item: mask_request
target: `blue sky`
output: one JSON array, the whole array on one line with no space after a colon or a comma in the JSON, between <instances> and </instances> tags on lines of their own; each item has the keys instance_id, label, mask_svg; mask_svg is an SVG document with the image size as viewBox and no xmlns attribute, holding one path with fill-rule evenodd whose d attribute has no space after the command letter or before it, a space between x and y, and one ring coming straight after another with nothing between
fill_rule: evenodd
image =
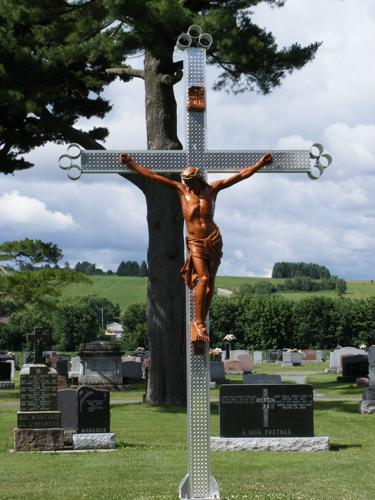
<instances>
[{"instance_id":1,"label":"blue sky","mask_svg":"<svg viewBox=\"0 0 375 500\"><path fill-rule=\"evenodd\" d=\"M305 44L315 41L323 41L314 61L301 70L286 77L283 85L268 96L250 93L235 96L222 92L208 91L208 148L213 149L288 149L309 148L312 143L320 142L335 159L318 181L312 181L304 174L260 174L219 194L215 218L223 233L224 255L219 275L269 276L274 262L283 260L313 262L325 265L335 274L348 279L375 279L375 212L373 199L375 190L375 67L372 60L375 43L375 3L371 0L288 0L284 8L272 9L266 5L255 10L255 20L274 33L280 47L296 41ZM32 152L28 157L37 165L30 170L0 177L0 242L27 237L53 241L63 249L65 259L73 265L79 260L89 260L106 269L116 269L121 260L145 260L147 248L146 209L142 193L127 181L114 174L85 176L73 183L57 165L59 155L66 151L66 147L49 144ZM105 146L109 149L146 149L143 81L135 80L125 85L116 80L105 92L115 106L105 119L89 125L106 125L111 132ZM184 85L176 85L180 139L184 141ZM215 71L209 69L207 76L208 84L215 80ZM130 62L142 66L141 57ZM86 128L89 124L82 119L81 126Z\"/></svg>"}]
</instances>

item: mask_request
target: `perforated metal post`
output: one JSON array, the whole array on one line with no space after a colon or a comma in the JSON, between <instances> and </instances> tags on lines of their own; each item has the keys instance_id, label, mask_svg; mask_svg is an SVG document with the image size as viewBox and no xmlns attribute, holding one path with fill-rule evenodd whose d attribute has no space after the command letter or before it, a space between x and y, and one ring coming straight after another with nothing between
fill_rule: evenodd
<instances>
[{"instance_id":1,"label":"perforated metal post","mask_svg":"<svg viewBox=\"0 0 375 500\"><path fill-rule=\"evenodd\" d=\"M187 288L186 295L186 321L187 387L188 447L188 472L180 486L180 499L220 499L219 486L211 474L210 447L210 394L209 385L210 379L208 349L208 343L206 343L204 354L196 354L190 341L191 322L195 319L194 300L194 292ZM191 47L186 48L186 54L184 67L186 74L186 101L188 107L186 129L186 140L188 160L189 165L199 166L203 174L207 177L207 172L205 160L206 148L206 118L205 75L206 51L203 47ZM189 91L193 88L202 93L196 104L196 108L190 109L189 102Z\"/></svg>"},{"instance_id":2,"label":"perforated metal post","mask_svg":"<svg viewBox=\"0 0 375 500\"><path fill-rule=\"evenodd\" d=\"M259 150L241 151L206 151L206 122L205 73L206 51L210 46L213 38L208 34L202 34L201 27L193 25L189 28L188 33L181 34L177 42L177 47L185 51L184 69L187 93L187 103L193 99L193 106L188 105L186 133L186 149L182 151L156 151L106 150L102 151L82 150L78 144L69 144L67 152L59 157L59 166L66 171L70 179L78 180L83 173L135 173L126 166L118 162L119 153L129 153L136 162L159 173L178 173L188 165L198 166L206 177L209 171L213 173L237 172L259 160L264 153L271 152L273 157L272 163L262 168L259 173L285 172L292 173L306 172L312 180L319 178L332 161L331 155L324 153L323 145L315 144L309 150L289 151L282 150L264 151ZM208 346L206 344L204 354L194 354L190 340L190 325L195 317L193 292L186 291L186 329L188 416L188 445L189 451L188 472L179 487L180 498L192 500L211 500L220 498L219 485L211 474L210 455L210 412L209 389L210 376L209 371ZM194 93L189 93L192 88Z\"/></svg>"}]
</instances>

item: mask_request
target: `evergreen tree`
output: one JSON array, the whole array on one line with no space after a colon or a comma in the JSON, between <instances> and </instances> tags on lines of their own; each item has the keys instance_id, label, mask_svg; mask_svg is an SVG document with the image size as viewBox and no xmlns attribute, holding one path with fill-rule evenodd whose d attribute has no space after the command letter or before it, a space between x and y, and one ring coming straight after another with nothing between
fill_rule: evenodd
<instances>
[{"instance_id":1,"label":"evergreen tree","mask_svg":"<svg viewBox=\"0 0 375 500\"><path fill-rule=\"evenodd\" d=\"M208 0L108 0L65 2L57 0L0 0L0 47L1 55L0 90L2 94L0 114L0 169L7 173L30 166L20 155L51 140L73 142L90 149L104 148L99 142L106 137L106 130L101 128L85 132L75 127L79 117L103 116L111 107L99 94L117 74L124 83L138 77L145 81L147 145L149 149L181 149L181 144L177 136L177 114L173 87L182 77L182 62L173 60L174 45L179 34L185 31L190 24L199 23L206 32L214 33L214 42L208 53L208 62L221 70L215 89L229 88L234 92L257 90L267 94L282 82L286 74L302 67L313 58L319 44L314 43L302 48L297 42L288 48L278 48L273 35L253 22L250 9L263 2L281 8L284 0L231 0L220 2ZM184 346L184 314L185 289L178 273L184 260L183 222L178 195L135 175L123 175L140 188L145 195L148 209L149 239L148 260L150 279L148 293L148 314L152 363L150 368L149 397L154 403L185 403ZM142 51L145 57L143 71L128 66L126 58Z\"/></svg>"}]
</instances>

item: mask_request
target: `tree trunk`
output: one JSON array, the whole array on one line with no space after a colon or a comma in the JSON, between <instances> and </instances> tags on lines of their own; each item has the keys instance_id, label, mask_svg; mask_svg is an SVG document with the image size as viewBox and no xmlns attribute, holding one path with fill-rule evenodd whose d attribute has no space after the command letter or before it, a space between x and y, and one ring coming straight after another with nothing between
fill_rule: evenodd
<instances>
[{"instance_id":1,"label":"tree trunk","mask_svg":"<svg viewBox=\"0 0 375 500\"><path fill-rule=\"evenodd\" d=\"M147 311L150 337L150 367L147 399L154 404L186 404L185 319L185 287L179 273L184 260L183 221L179 198L176 192L149 181L138 179L135 181L146 197L149 235L148 262L149 270L148 303ZM146 114L148 149L181 149L181 144L177 137L177 121L176 104L171 81L174 71L172 56L174 50L170 48L168 52L160 54L146 50L144 63L145 83Z\"/></svg>"}]
</instances>

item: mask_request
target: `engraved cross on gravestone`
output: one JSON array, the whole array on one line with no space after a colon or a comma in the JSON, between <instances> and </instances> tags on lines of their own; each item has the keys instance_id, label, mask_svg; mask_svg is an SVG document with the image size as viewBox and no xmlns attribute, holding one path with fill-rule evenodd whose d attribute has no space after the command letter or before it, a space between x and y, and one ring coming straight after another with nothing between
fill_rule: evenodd
<instances>
[{"instance_id":1,"label":"engraved cross on gravestone","mask_svg":"<svg viewBox=\"0 0 375 500\"><path fill-rule=\"evenodd\" d=\"M129 154L139 164L159 173L179 173L188 166L193 165L198 167L205 176L209 173L236 172L256 162L264 153L272 152L273 162L260 170L261 173L307 173L311 179L317 179L332 162L331 156L325 153L321 144L314 144L310 150L242 150L238 151L206 150L206 100L205 77L206 51L210 48L212 41L211 35L202 32L200 26L193 25L177 39L177 47L185 52L184 70L186 85L186 148L182 150L158 151L106 150L102 151L82 150L78 144L69 144L67 153L59 157L59 166L66 171L70 179L77 180L85 173L134 173L125 165L118 162L119 155L123 153ZM203 355L196 354L192 348L188 334L187 336L187 357L188 431L189 463L188 472L180 486L180 498L189 499L220 499L219 486L211 474L210 457L210 436L209 423L210 417L208 344ZM192 293L187 289L187 324L186 331L190 333L190 324L194 317L194 302Z\"/></svg>"},{"instance_id":2,"label":"engraved cross on gravestone","mask_svg":"<svg viewBox=\"0 0 375 500\"><path fill-rule=\"evenodd\" d=\"M256 401L258 403L262 403L263 419L263 426L266 428L270 427L269 426L269 410L271 410L275 408L275 404L276 400L274 397L269 397L268 390L267 388L263 388L263 393L261 398L257 398Z\"/></svg>"}]
</instances>

